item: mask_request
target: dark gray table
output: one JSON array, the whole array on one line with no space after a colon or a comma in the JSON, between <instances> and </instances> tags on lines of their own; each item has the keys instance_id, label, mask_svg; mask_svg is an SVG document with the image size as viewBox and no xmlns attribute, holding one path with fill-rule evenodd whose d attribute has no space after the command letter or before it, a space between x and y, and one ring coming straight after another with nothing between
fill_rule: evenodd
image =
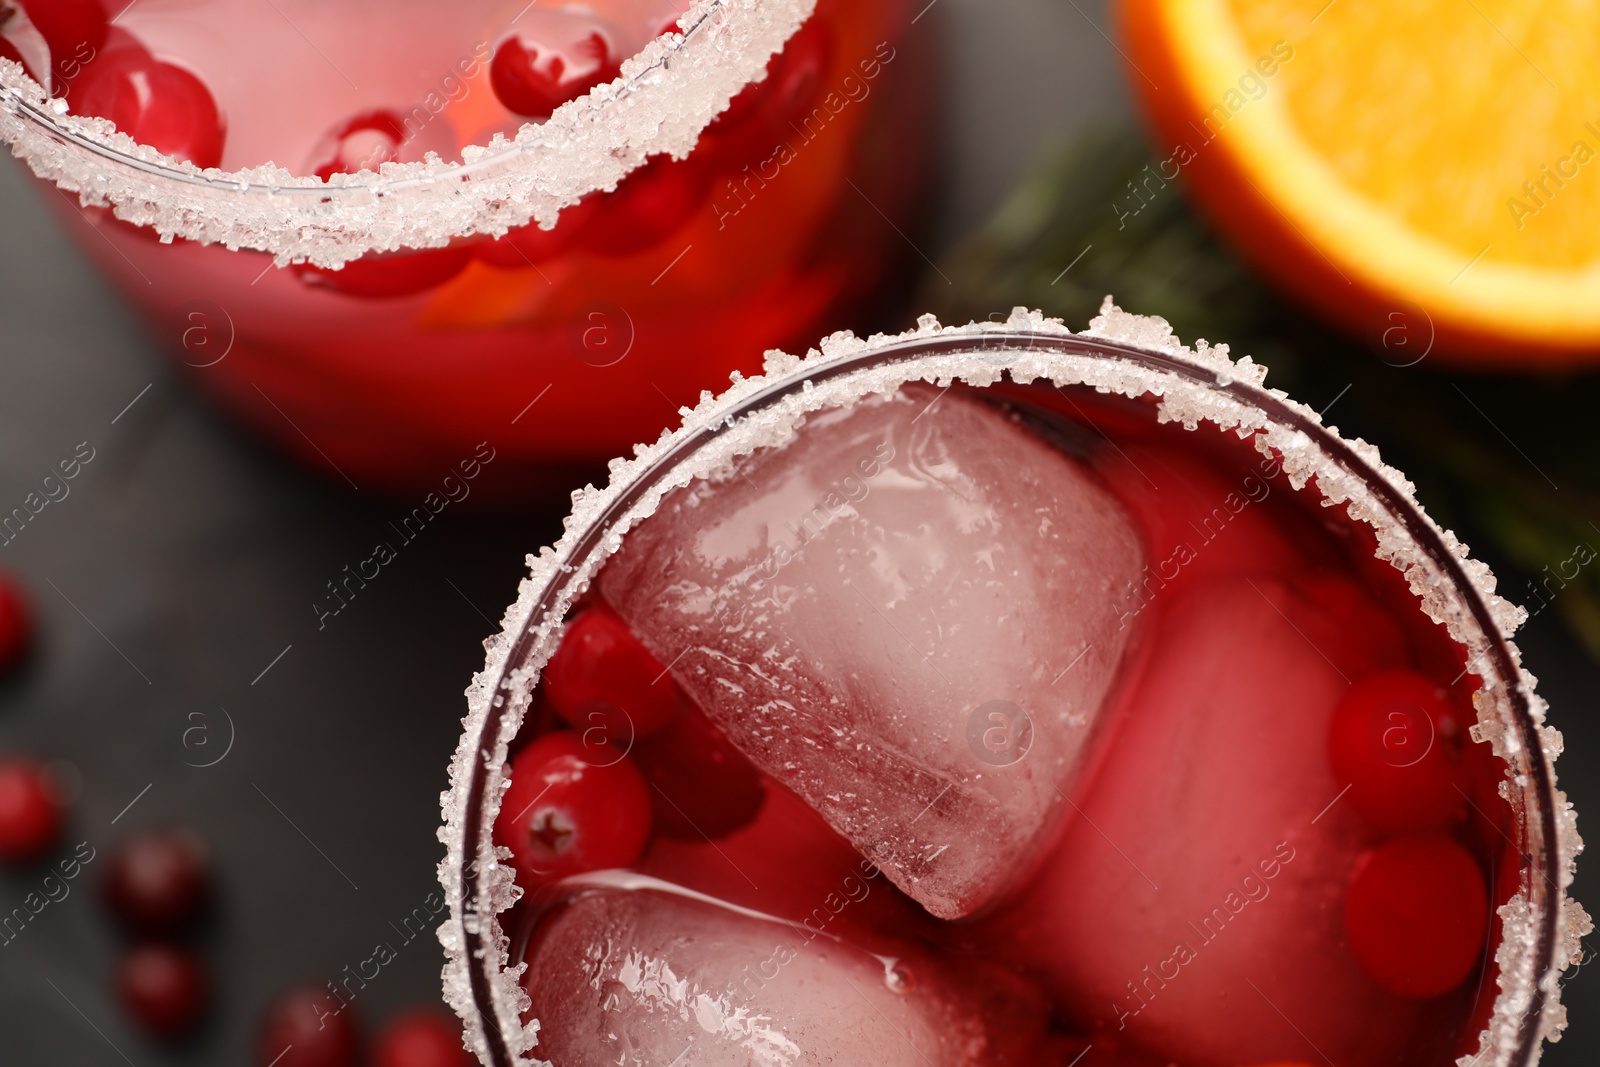
<instances>
[{"instance_id":1,"label":"dark gray table","mask_svg":"<svg viewBox=\"0 0 1600 1067\"><path fill-rule=\"evenodd\" d=\"M523 570L523 556L557 534L564 499L527 514L488 516L448 510L346 610L319 632L311 606L327 579L364 554L399 505L347 492L288 465L218 419L175 376L121 299L103 284L40 206L36 192L11 164L0 166L0 510L9 510L82 441L95 448L95 460L0 556L33 587L45 640L27 674L0 688L0 752L19 747L56 757L77 791L71 835L102 851L125 830L172 821L194 826L212 842L221 879L220 907L204 944L218 979L219 1011L196 1042L176 1052L150 1045L124 1024L108 990L117 941L97 902L95 864L0 953L0 1061L8 1065L247 1064L250 1036L263 1003L294 980L327 981L368 956L435 887L437 800L464 706L461 693ZM1037 150L1096 118L1124 118L1128 108L1101 6L1028 0L941 0L951 70L949 185L931 255L990 214ZM1581 811L1600 812L1600 745L1588 700L1600 677L1546 613L1523 633L1523 646L1569 744L1562 779ZM406 944L354 1004L370 1023L408 1003L436 1000L441 950L428 937ZM1569 993L1577 1031L1545 1060L1556 1067L1597 1062L1599 981L1580 979ZM42 879L28 872L0 874L0 905L7 911Z\"/></svg>"}]
</instances>

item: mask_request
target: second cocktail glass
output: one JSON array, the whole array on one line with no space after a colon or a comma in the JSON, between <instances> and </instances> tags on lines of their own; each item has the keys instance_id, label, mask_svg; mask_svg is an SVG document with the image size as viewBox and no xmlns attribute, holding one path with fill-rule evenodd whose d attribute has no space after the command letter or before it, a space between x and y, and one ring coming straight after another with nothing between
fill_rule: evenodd
<instances>
[{"instance_id":1,"label":"second cocktail glass","mask_svg":"<svg viewBox=\"0 0 1600 1067\"><path fill-rule=\"evenodd\" d=\"M925 172L928 56L910 37L917 12L900 0L704 0L687 11L649 0L590 5L533 3L277 4L144 0L99 29L49 26L48 52L14 12L50 9L48 4L13 5L0 37L30 69L51 67L50 97L14 66L0 72L0 134L38 175L60 187L45 198L68 216L84 247L138 304L203 388L262 435L351 484L399 491L426 487L488 440L497 455L483 480L508 488L561 484L574 466L593 465L624 448L734 369L753 370L761 352L862 318L906 254ZM225 168L204 170L136 144L85 112L107 115L172 152ZM59 10L96 9L97 0L73 0Z\"/></svg>"}]
</instances>

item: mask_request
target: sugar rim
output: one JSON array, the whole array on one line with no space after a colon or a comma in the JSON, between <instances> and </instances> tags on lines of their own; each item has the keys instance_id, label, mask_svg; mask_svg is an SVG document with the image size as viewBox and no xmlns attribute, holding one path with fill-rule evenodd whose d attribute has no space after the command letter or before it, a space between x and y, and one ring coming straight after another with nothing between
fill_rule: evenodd
<instances>
[{"instance_id":1,"label":"sugar rim","mask_svg":"<svg viewBox=\"0 0 1600 1067\"><path fill-rule=\"evenodd\" d=\"M702 132L744 86L764 76L765 66L814 11L816 0L695 0L680 24L685 32L665 34L623 63L619 78L563 105L545 123L524 125L512 141L497 134L488 145L463 148L463 162L385 163L375 172L336 175L327 182L270 164L234 172L199 168L139 144L104 119L69 115L14 61L0 59L0 139L40 177L77 196L83 206L111 207L119 219L155 229L165 242L174 238L271 252L279 265L302 261L333 268L371 251L445 246L453 238L480 234L498 236L532 221L551 228L561 210L594 191L609 190L654 154L686 158Z\"/></svg>"},{"instance_id":2,"label":"sugar rim","mask_svg":"<svg viewBox=\"0 0 1600 1067\"><path fill-rule=\"evenodd\" d=\"M1076 334L1058 320L1018 307L1007 322L943 328L932 315L898 336L834 334L803 358L769 351L763 377L732 376L732 387L681 411L683 425L611 464L608 487L576 490L563 537L528 560L530 572L486 648L486 665L466 691L469 709L441 802L444 822L437 835L448 851L437 870L452 913L438 933L446 953L443 994L465 1023L468 1044L485 1064L531 1063L540 1021L520 1022L530 1000L517 982L525 964L508 967L509 942L497 919L521 894L490 835L506 780L501 772L540 671L552 652L564 616L631 528L654 512L667 492L725 468L736 457L786 439L799 416L921 380L944 388L958 381L981 388L1001 380L1089 386L1101 392L1157 397L1159 418L1194 429L1204 420L1281 456L1283 471L1298 490L1314 478L1327 506L1346 505L1350 518L1372 526L1380 556L1404 573L1423 610L1468 651L1468 667L1481 677L1473 739L1489 742L1511 771L1501 790L1514 811L1532 874L1498 911L1503 931L1496 953L1500 991L1476 1055L1457 1060L1461 1067L1532 1067L1546 1039L1558 1040L1567 1020L1559 998L1561 973L1580 959L1580 940L1592 927L1588 915L1567 893L1581 847L1570 802L1556 787L1554 762L1564 746L1510 636L1527 612L1496 595L1494 575L1452 533L1437 526L1416 501L1411 483L1363 440L1345 440L1314 411L1263 385L1267 370L1246 356L1233 362L1225 345L1184 347L1163 319L1125 314L1108 299L1087 330Z\"/></svg>"}]
</instances>

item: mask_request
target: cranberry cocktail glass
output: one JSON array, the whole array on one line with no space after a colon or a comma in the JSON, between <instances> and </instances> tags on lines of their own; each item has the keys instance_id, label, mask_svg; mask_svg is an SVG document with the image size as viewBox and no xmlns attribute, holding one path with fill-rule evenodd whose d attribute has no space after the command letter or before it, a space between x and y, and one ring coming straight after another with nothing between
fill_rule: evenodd
<instances>
[{"instance_id":1,"label":"cranberry cocktail glass","mask_svg":"<svg viewBox=\"0 0 1600 1067\"><path fill-rule=\"evenodd\" d=\"M904 254L925 173L928 57L910 41L917 13L906 0L644 0L351 3L141 0L108 20L112 0L5 0L0 22L0 135L32 170L89 255L133 298L203 389L255 429L301 458L364 488L425 488L487 439L498 454L484 481L511 488L563 482L562 468L598 464L654 430L679 405L777 345L792 345L868 314Z\"/></svg>"},{"instance_id":2,"label":"cranberry cocktail glass","mask_svg":"<svg viewBox=\"0 0 1600 1067\"><path fill-rule=\"evenodd\" d=\"M609 487L577 493L564 538L537 557L474 685L444 804L445 990L483 1063L890 1064L1312 1065L1529 1064L1565 1024L1557 983L1590 923L1566 893L1580 841L1552 768L1561 744L1508 636L1524 617L1368 444L1342 439L1313 412L1263 385L1264 369L1217 346L1182 347L1163 321L1124 314L1108 302L1085 333L1019 310L1007 321L862 340L836 334L804 360L780 354L612 472Z\"/></svg>"}]
</instances>

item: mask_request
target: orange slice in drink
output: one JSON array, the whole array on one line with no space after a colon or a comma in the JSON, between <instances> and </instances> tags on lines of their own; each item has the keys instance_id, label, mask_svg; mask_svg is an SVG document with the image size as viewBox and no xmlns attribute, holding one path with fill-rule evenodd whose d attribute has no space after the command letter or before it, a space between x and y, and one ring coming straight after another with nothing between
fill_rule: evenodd
<instances>
[{"instance_id":1,"label":"orange slice in drink","mask_svg":"<svg viewBox=\"0 0 1600 1067\"><path fill-rule=\"evenodd\" d=\"M1600 73L1593 47L1600 38L1600 8L1573 0L1528 4L1510 0L1417 0L1402 5L1323 0L1120 0L1118 13L1133 85L1155 127L1159 161L1113 210L1137 211L1182 175L1213 220L1276 282L1356 332L1415 329L1442 354L1462 361L1509 367L1600 362Z\"/></svg>"}]
</instances>

